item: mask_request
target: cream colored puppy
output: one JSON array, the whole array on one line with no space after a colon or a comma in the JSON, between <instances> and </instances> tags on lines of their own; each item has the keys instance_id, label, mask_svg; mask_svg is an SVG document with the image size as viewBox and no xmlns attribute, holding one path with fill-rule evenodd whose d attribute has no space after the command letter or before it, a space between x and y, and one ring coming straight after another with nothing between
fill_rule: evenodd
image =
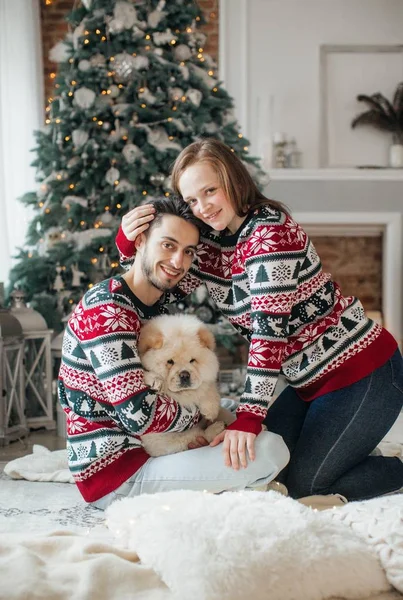
<instances>
[{"instance_id":1,"label":"cream colored puppy","mask_svg":"<svg viewBox=\"0 0 403 600\"><path fill-rule=\"evenodd\" d=\"M210 443L234 418L230 411L220 408L220 397L217 386L217 378L219 366L217 358L214 352L215 340L213 335L202 321L191 315L164 315L151 320L142 327L139 339L138 350L145 371L144 375L146 384L161 393L169 396L178 402L184 408L198 407L204 419L191 429L181 432L150 433L140 437L148 454L155 457L187 450L189 443L195 442L198 436L202 436ZM214 422L209 426L206 420Z\"/></svg>"}]
</instances>

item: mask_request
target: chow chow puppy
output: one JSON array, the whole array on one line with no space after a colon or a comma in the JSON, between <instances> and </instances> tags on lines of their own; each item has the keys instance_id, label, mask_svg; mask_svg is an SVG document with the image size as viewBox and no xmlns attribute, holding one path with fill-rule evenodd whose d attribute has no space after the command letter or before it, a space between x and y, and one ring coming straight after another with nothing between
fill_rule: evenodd
<instances>
[{"instance_id":1,"label":"chow chow puppy","mask_svg":"<svg viewBox=\"0 0 403 600\"><path fill-rule=\"evenodd\" d=\"M203 322L193 315L164 315L150 320L141 329L138 346L139 353L144 369L145 383L160 393L168 395L185 408L198 407L204 419L191 429L181 432L152 433L141 436L143 445L148 454L154 457L188 450L188 444L196 441L197 436L203 436L209 443L224 430L226 424L232 423L235 418L230 412L220 407L220 397L217 386L218 360L214 352L215 340L213 335ZM214 422L209 425L207 421Z\"/></svg>"}]
</instances>

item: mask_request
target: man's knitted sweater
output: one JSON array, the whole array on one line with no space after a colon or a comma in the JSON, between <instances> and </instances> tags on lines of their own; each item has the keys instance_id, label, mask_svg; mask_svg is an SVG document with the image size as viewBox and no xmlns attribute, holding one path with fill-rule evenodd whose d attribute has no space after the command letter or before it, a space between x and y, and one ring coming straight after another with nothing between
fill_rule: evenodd
<instances>
[{"instance_id":1,"label":"man's knitted sweater","mask_svg":"<svg viewBox=\"0 0 403 600\"><path fill-rule=\"evenodd\" d=\"M354 297L343 297L339 288L328 273L324 273L315 248L305 232L291 217L283 212L265 206L251 211L237 232L231 235L209 232L202 236L197 253L197 259L184 279L179 283L180 293L186 295L204 283L217 306L233 325L250 343L245 387L237 413L237 419L229 428L258 434L270 403L280 372L304 400L311 400L323 394L349 385L368 375L376 368L384 364L397 348L397 343L389 333L367 317L359 300ZM120 228L116 241L123 266L129 266L133 260L134 244L128 240ZM171 296L172 301L179 298L176 294Z\"/></svg>"},{"instance_id":2,"label":"man's knitted sweater","mask_svg":"<svg viewBox=\"0 0 403 600\"><path fill-rule=\"evenodd\" d=\"M162 312L160 305L146 306L134 295L122 277L118 276L97 284L85 294L69 319L63 339L62 358L59 376L59 400L66 414L69 468L84 499L89 502L99 499L117 488L136 472L149 458L141 444L140 436L146 433L185 430L198 422L200 414L196 409L190 410L179 405L175 401L148 388L144 383L143 372L137 349L137 343L141 322Z\"/></svg>"}]
</instances>

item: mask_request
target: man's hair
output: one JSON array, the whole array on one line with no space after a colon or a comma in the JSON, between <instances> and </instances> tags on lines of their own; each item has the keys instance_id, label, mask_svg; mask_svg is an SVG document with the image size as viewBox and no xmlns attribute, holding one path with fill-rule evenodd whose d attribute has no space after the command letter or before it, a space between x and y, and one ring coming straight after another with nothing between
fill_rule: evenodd
<instances>
[{"instance_id":1,"label":"man's hair","mask_svg":"<svg viewBox=\"0 0 403 600\"><path fill-rule=\"evenodd\" d=\"M150 233L152 229L160 225L164 215L172 215L183 219L196 227L201 233L205 228L203 222L196 218L187 204L180 198L176 196L169 197L157 198L144 203L153 205L156 211L153 219L149 222L149 226L145 232L146 237Z\"/></svg>"}]
</instances>

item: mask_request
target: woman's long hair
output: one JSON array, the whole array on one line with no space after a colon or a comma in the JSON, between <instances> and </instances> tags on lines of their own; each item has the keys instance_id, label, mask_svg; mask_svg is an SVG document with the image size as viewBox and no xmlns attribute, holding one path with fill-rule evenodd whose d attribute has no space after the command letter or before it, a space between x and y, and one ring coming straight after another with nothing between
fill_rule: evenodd
<instances>
[{"instance_id":1,"label":"woman's long hair","mask_svg":"<svg viewBox=\"0 0 403 600\"><path fill-rule=\"evenodd\" d=\"M251 210L266 205L284 212L288 214L288 210L283 203L265 197L257 187L246 167L230 148L222 142L213 138L204 138L192 143L183 149L175 161L171 175L172 186L175 193L181 196L179 185L180 177L189 166L202 161L209 163L217 173L220 183L233 207L237 216L244 216Z\"/></svg>"}]
</instances>

